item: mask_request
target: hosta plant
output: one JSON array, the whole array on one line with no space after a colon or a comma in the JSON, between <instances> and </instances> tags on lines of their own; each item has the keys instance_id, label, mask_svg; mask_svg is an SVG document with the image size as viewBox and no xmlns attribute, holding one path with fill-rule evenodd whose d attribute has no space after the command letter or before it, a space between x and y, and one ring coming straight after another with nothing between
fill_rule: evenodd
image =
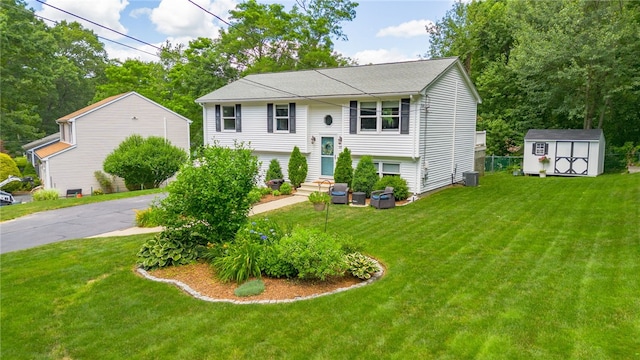
<instances>
[{"instance_id":1,"label":"hosta plant","mask_svg":"<svg viewBox=\"0 0 640 360\"><path fill-rule=\"evenodd\" d=\"M199 246L192 243L186 243L175 237L167 236L166 232L172 230L166 230L144 243L138 253L138 264L146 270L154 269L168 266L183 265L189 264L195 262L199 256Z\"/></svg>"},{"instance_id":2,"label":"hosta plant","mask_svg":"<svg viewBox=\"0 0 640 360\"><path fill-rule=\"evenodd\" d=\"M377 266L375 261L368 257L358 252L345 255L345 260L348 272L354 276L361 279L368 279L375 273L379 270Z\"/></svg>"}]
</instances>

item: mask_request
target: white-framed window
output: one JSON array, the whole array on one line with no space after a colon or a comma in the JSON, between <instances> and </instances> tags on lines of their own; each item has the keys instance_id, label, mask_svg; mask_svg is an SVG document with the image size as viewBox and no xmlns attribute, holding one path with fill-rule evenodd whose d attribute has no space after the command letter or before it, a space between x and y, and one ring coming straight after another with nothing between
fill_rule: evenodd
<instances>
[{"instance_id":1,"label":"white-framed window","mask_svg":"<svg viewBox=\"0 0 640 360\"><path fill-rule=\"evenodd\" d=\"M222 110L223 128L225 130L230 130L235 131L236 129L236 119L235 106L222 106Z\"/></svg>"},{"instance_id":2,"label":"white-framed window","mask_svg":"<svg viewBox=\"0 0 640 360\"><path fill-rule=\"evenodd\" d=\"M289 104L275 104L275 113L276 131L284 131L289 132Z\"/></svg>"},{"instance_id":3,"label":"white-framed window","mask_svg":"<svg viewBox=\"0 0 640 360\"><path fill-rule=\"evenodd\" d=\"M400 163L386 162L378 161L380 162L374 162L374 166L376 167L377 171L379 177L388 176L400 176Z\"/></svg>"},{"instance_id":4,"label":"white-framed window","mask_svg":"<svg viewBox=\"0 0 640 360\"><path fill-rule=\"evenodd\" d=\"M385 100L383 101L374 101L360 102L359 115L360 132L399 132L400 128L400 100Z\"/></svg>"},{"instance_id":5,"label":"white-framed window","mask_svg":"<svg viewBox=\"0 0 640 360\"><path fill-rule=\"evenodd\" d=\"M538 156L542 156L547 154L547 150L548 148L546 143L541 142L538 142L534 143L534 155Z\"/></svg>"}]
</instances>

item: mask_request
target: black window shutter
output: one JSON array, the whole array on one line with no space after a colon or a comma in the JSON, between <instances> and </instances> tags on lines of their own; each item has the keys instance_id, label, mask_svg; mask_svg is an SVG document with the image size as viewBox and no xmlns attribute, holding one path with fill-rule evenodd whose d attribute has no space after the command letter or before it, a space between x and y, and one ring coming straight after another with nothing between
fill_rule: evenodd
<instances>
[{"instance_id":1,"label":"black window shutter","mask_svg":"<svg viewBox=\"0 0 640 360\"><path fill-rule=\"evenodd\" d=\"M357 132L357 121L358 113L357 115L358 102L356 101L350 101L350 112L349 117L350 121L349 132L351 134L356 134Z\"/></svg>"},{"instance_id":2,"label":"black window shutter","mask_svg":"<svg viewBox=\"0 0 640 360\"><path fill-rule=\"evenodd\" d=\"M535 141L532 145L532 154L535 155L536 155L536 145Z\"/></svg>"},{"instance_id":3,"label":"black window shutter","mask_svg":"<svg viewBox=\"0 0 640 360\"><path fill-rule=\"evenodd\" d=\"M408 98L404 98L406 99L401 99L401 108L400 129L400 133L403 134L409 134L409 128L410 106L410 99Z\"/></svg>"},{"instance_id":4,"label":"black window shutter","mask_svg":"<svg viewBox=\"0 0 640 360\"><path fill-rule=\"evenodd\" d=\"M267 104L267 129L268 133L273 133L273 125L274 111L273 104L271 103L269 104Z\"/></svg>"},{"instance_id":5,"label":"black window shutter","mask_svg":"<svg viewBox=\"0 0 640 360\"><path fill-rule=\"evenodd\" d=\"M296 133L296 104L294 103L290 103L289 106L289 123L290 121L289 128L289 132L292 133Z\"/></svg>"},{"instance_id":6,"label":"black window shutter","mask_svg":"<svg viewBox=\"0 0 640 360\"><path fill-rule=\"evenodd\" d=\"M215 131L217 132L221 132L221 106L219 105L215 105Z\"/></svg>"},{"instance_id":7,"label":"black window shutter","mask_svg":"<svg viewBox=\"0 0 640 360\"><path fill-rule=\"evenodd\" d=\"M544 154L547 155L548 153L549 144L547 143L545 143L545 147Z\"/></svg>"},{"instance_id":8,"label":"black window shutter","mask_svg":"<svg viewBox=\"0 0 640 360\"><path fill-rule=\"evenodd\" d=\"M235 105L236 125L236 132L241 132L242 130L242 128L241 123L242 125L241 116L241 104L237 104Z\"/></svg>"}]
</instances>

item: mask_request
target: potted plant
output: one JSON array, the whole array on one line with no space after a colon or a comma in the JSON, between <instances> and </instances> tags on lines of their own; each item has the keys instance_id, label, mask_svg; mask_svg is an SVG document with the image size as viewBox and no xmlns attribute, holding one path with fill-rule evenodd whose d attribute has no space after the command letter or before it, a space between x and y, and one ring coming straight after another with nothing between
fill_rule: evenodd
<instances>
[{"instance_id":1,"label":"potted plant","mask_svg":"<svg viewBox=\"0 0 640 360\"><path fill-rule=\"evenodd\" d=\"M324 210L324 207L328 204L329 204L331 198L330 197L328 193L318 191L314 191L308 196L309 200L314 206L315 210L320 211Z\"/></svg>"},{"instance_id":2,"label":"potted plant","mask_svg":"<svg viewBox=\"0 0 640 360\"><path fill-rule=\"evenodd\" d=\"M542 168L540 171L540 177L546 177L546 165L550 163L550 159L548 156L544 155L538 159L538 160L542 167Z\"/></svg>"}]
</instances>

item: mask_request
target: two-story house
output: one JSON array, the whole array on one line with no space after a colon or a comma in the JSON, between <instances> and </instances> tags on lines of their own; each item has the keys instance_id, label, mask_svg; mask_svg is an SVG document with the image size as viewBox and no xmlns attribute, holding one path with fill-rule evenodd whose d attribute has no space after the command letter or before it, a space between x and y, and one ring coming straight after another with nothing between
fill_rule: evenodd
<instances>
[{"instance_id":1,"label":"two-story house","mask_svg":"<svg viewBox=\"0 0 640 360\"><path fill-rule=\"evenodd\" d=\"M407 180L411 192L418 194L461 181L463 172L473 171L477 105L481 100L473 84L457 58L441 59L249 75L195 100L203 106L204 143L233 146L234 141L248 142L261 162L263 174L272 158L278 159L287 178L286 172L291 151L296 145L306 157L309 170L307 180L332 179L337 156L346 146L351 150L354 169L361 156L372 155L380 175L397 175Z\"/></svg>"}]
</instances>

